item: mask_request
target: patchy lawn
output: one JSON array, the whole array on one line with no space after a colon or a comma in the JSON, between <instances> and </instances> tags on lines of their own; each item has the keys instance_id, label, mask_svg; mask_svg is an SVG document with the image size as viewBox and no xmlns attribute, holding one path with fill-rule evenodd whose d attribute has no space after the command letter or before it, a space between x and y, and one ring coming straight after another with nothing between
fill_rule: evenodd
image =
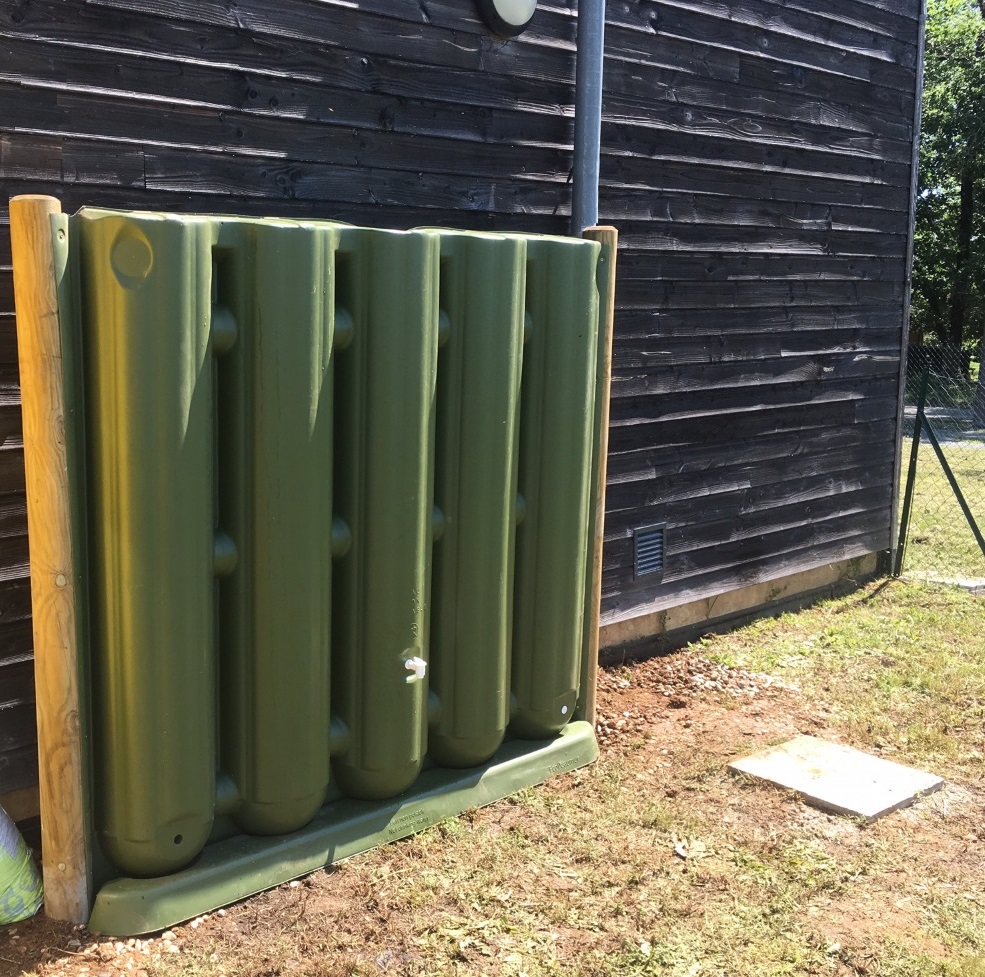
<instances>
[{"instance_id":1,"label":"patchy lawn","mask_svg":"<svg viewBox=\"0 0 985 977\"><path fill-rule=\"evenodd\" d=\"M928 439L924 437L919 448L917 469L904 563L904 574L937 575L942 578L979 580L985 576L985 559L944 471ZM979 528L985 531L985 447L980 437L966 441L946 440L943 445L945 455ZM904 438L902 479L906 485L912 440Z\"/></svg>"},{"instance_id":2,"label":"patchy lawn","mask_svg":"<svg viewBox=\"0 0 985 977\"><path fill-rule=\"evenodd\" d=\"M985 601L955 590L882 583L794 616L761 622L651 662L605 671L600 677L602 759L590 767L145 941L104 942L38 919L0 933L0 975L33 972L42 977L151 977L469 974L624 977L632 975L837 975L985 977ZM807 808L790 795L725 774L728 760L804 731L945 774L945 789L869 827Z\"/></svg>"}]
</instances>

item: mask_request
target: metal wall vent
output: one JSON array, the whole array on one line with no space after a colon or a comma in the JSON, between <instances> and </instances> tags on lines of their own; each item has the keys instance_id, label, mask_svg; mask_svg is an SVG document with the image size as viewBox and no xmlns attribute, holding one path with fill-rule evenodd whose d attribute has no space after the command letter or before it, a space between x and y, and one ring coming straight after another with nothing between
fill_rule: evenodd
<instances>
[{"instance_id":1,"label":"metal wall vent","mask_svg":"<svg viewBox=\"0 0 985 977\"><path fill-rule=\"evenodd\" d=\"M637 578L645 576L662 576L664 570L665 552L665 524L637 527L633 532L634 548L634 576Z\"/></svg>"}]
</instances>

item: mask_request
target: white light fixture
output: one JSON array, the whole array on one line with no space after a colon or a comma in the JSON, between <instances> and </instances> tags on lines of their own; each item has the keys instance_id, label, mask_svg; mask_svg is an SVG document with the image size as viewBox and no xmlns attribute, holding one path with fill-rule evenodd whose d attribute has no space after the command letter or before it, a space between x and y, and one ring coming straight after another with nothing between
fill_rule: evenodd
<instances>
[{"instance_id":1,"label":"white light fixture","mask_svg":"<svg viewBox=\"0 0 985 977\"><path fill-rule=\"evenodd\" d=\"M503 37L514 37L520 34L528 25L536 9L537 0L477 0L478 7L483 18L494 33Z\"/></svg>"}]
</instances>

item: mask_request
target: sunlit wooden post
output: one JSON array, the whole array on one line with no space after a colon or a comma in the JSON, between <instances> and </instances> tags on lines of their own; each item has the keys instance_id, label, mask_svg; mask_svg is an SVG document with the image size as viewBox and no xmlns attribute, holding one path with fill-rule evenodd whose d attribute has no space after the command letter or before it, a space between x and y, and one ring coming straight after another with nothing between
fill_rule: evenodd
<instances>
[{"instance_id":1,"label":"sunlit wooden post","mask_svg":"<svg viewBox=\"0 0 985 977\"><path fill-rule=\"evenodd\" d=\"M85 840L83 808L83 765L79 710L75 581L70 512L70 491L66 450L63 364L51 216L62 212L58 199L27 194L10 200L11 238L26 477L39 752L40 800L46 914L51 918L86 923L90 908L90 879Z\"/></svg>"},{"instance_id":2,"label":"sunlit wooden post","mask_svg":"<svg viewBox=\"0 0 985 977\"><path fill-rule=\"evenodd\" d=\"M595 725L596 717L596 675L598 666L600 613L607 465L610 394L611 383L618 231L611 226L600 226L585 229L582 237L600 242L610 255L608 266L608 286L605 293L606 305L600 318L604 333L599 337L602 348L602 374L598 389L600 398L599 413L600 430L598 476L594 522L595 528L592 564L592 581L590 614L588 620L589 633L588 656L585 673L588 680L584 701L584 719Z\"/></svg>"}]
</instances>

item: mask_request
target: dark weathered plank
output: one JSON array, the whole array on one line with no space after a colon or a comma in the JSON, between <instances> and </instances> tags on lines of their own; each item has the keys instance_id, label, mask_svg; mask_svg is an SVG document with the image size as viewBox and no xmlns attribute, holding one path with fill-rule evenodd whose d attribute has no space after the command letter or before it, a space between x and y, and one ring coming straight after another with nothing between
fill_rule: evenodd
<instances>
[{"instance_id":1,"label":"dark weathered plank","mask_svg":"<svg viewBox=\"0 0 985 977\"><path fill-rule=\"evenodd\" d=\"M614 23L644 31L657 31L690 15L713 18L754 28L763 38L759 46L764 53L776 56L772 38L807 41L811 45L831 46L838 52L846 52L911 68L915 66L916 51L909 32L902 32L898 21L888 29L876 32L870 25L852 21L841 15L851 4L829 2L820 10L810 10L794 4L777 3L773 0L744 0L726 3L721 0L662 0L658 2L625 2L607 5L607 16ZM654 12L660 18L654 23Z\"/></svg>"},{"instance_id":2,"label":"dark weathered plank","mask_svg":"<svg viewBox=\"0 0 985 977\"><path fill-rule=\"evenodd\" d=\"M906 233L907 223L906 215L896 211L865 207L799 202L750 200L722 192L712 195L670 191L657 192L645 197L637 191L608 191L606 198L606 213L621 224L653 221L659 224L707 224L739 227L774 228L811 231L841 231L900 235Z\"/></svg>"},{"instance_id":3,"label":"dark weathered plank","mask_svg":"<svg viewBox=\"0 0 985 977\"><path fill-rule=\"evenodd\" d=\"M0 540L4 541L16 537L27 537L26 504L24 498L20 496L14 495L12 496L0 496ZM6 542L0 542L0 546L5 546Z\"/></svg>"},{"instance_id":4,"label":"dark weathered plank","mask_svg":"<svg viewBox=\"0 0 985 977\"><path fill-rule=\"evenodd\" d=\"M19 391L15 386L16 378L11 375L17 372L16 356L14 356L0 365L0 376L4 381L0 386L0 446L8 444L21 443L22 433L19 398ZM7 331L6 323L9 323L9 330L13 330L13 314L0 317L0 331Z\"/></svg>"},{"instance_id":5,"label":"dark weathered plank","mask_svg":"<svg viewBox=\"0 0 985 977\"><path fill-rule=\"evenodd\" d=\"M723 568L713 569L680 579L674 589L632 588L623 580L613 590L609 581L604 581L605 607L601 625L655 612L670 607L722 593L726 590L771 580L845 560L855 559L886 549L889 539L888 528L850 534L824 542L811 541L804 545L744 559Z\"/></svg>"},{"instance_id":6,"label":"dark weathered plank","mask_svg":"<svg viewBox=\"0 0 985 977\"><path fill-rule=\"evenodd\" d=\"M217 137L225 143L249 146L252 126L259 130L253 139L262 139L264 132L292 131L292 153L309 160L314 140L304 141L305 132L320 131L325 126L366 131L339 133L346 146L376 129L413 136L444 135L453 140L471 139L487 142L491 154L504 149L496 136L506 128L516 135L518 113L531 115L528 126L531 142L550 145L552 139L570 142L572 103L571 85L550 86L541 81L527 81L528 92L519 91L522 81L496 86L476 72L461 72L445 99L435 99L427 68L396 63L395 77L369 81L387 90L384 100L366 97L367 79L364 68L349 85L326 85L280 77L256 78L216 66L115 50L105 51L59 43L56 58L44 58L45 47L39 41L0 37L0 64L4 65L3 76L16 80L18 85L37 85L127 105L134 113L130 130L141 130L141 114L162 110L160 99L166 99L171 113L191 115L211 115L219 129ZM410 67L416 68L418 78L400 80ZM90 127L93 120L82 120L85 133L99 131Z\"/></svg>"},{"instance_id":7,"label":"dark weathered plank","mask_svg":"<svg viewBox=\"0 0 985 977\"><path fill-rule=\"evenodd\" d=\"M27 745L7 752L0 752L0 782L5 792L36 785L38 781L38 763L36 742L32 742Z\"/></svg>"},{"instance_id":8,"label":"dark weathered plank","mask_svg":"<svg viewBox=\"0 0 985 977\"><path fill-rule=\"evenodd\" d=\"M807 501L797 499L787 506L776 506L768 513L745 517L741 514L729 513L723 518L678 532L668 531L666 561L664 575L675 579L679 586L692 586L696 578L725 569L730 561L735 563L748 562L785 546L792 548L811 544L820 545L833 538L844 539L851 530L853 522L871 522L873 532L888 529L876 521L884 517L887 504L885 488L844 492ZM620 586L633 590L646 588L646 579L633 576L632 542L629 538L614 540L609 546L606 584L611 590Z\"/></svg>"},{"instance_id":9,"label":"dark weathered plank","mask_svg":"<svg viewBox=\"0 0 985 977\"><path fill-rule=\"evenodd\" d=\"M808 95L786 91L775 84L760 91L737 87L737 82L723 83L713 88L683 71L648 65L633 65L616 62L608 72L605 106L607 120L638 122L645 119L649 107L658 101L681 106L697 112L738 113L748 129L760 120L773 122L773 127L782 132L780 123L785 122L808 126L824 138L828 129L836 139L862 134L869 137L905 141L912 127L894 113L883 116L861 110L857 105L840 104L816 91Z\"/></svg>"},{"instance_id":10,"label":"dark weathered plank","mask_svg":"<svg viewBox=\"0 0 985 977\"><path fill-rule=\"evenodd\" d=\"M881 12L894 12L913 21L918 20L920 8L918 0L852 0L850 9L869 9L870 14L875 11Z\"/></svg>"},{"instance_id":11,"label":"dark weathered plank","mask_svg":"<svg viewBox=\"0 0 985 977\"><path fill-rule=\"evenodd\" d=\"M731 581L766 579L888 544L891 514L893 406L900 349L917 33L912 0L903 5L836 0L825 7L774 0L619 0L608 7L609 44L618 50L607 73L601 211L620 227L624 252L618 289L610 443L605 602L609 620L707 595ZM632 579L631 536L634 525L667 522L668 566L661 583Z\"/></svg>"},{"instance_id":12,"label":"dark weathered plank","mask_svg":"<svg viewBox=\"0 0 985 977\"><path fill-rule=\"evenodd\" d=\"M788 174L775 168L749 167L736 170L713 156L705 155L692 161L661 158L656 164L653 159L604 152L600 163L603 194L600 205L608 208L608 193L626 189L640 193L647 191L706 193L712 195L726 194L751 200L875 207L886 210L905 211L906 207L900 204L898 187L882 185L865 178L846 178L835 175L815 174L807 181L802 174Z\"/></svg>"},{"instance_id":13,"label":"dark weathered plank","mask_svg":"<svg viewBox=\"0 0 985 977\"><path fill-rule=\"evenodd\" d=\"M33 706L33 681L32 666L29 660L18 660L4 661L0 666L0 710L26 702L30 702Z\"/></svg>"},{"instance_id":14,"label":"dark weathered plank","mask_svg":"<svg viewBox=\"0 0 985 977\"><path fill-rule=\"evenodd\" d=\"M859 17L859 7L850 0L826 3L821 9L799 2L788 3L782 0L744 0L739 4L716 3L705 7L707 12L724 19L730 17L759 28L784 33L841 47L863 55L893 62L912 69L916 66L917 50L912 38L912 25L904 17L871 10ZM666 0L686 10L693 6L691 0Z\"/></svg>"},{"instance_id":15,"label":"dark weathered plank","mask_svg":"<svg viewBox=\"0 0 985 977\"><path fill-rule=\"evenodd\" d=\"M759 430L783 430L800 427L805 419L816 426L837 425L852 417L866 398L879 398L889 390L887 378L852 378L808 379L796 384L779 384L767 389L742 387L737 384L727 384L711 392L707 390L680 391L673 394L634 394L612 399L612 433L617 445L612 450L631 450L649 446L651 437L668 448L688 443L692 438L698 443L708 443L727 438L742 438ZM652 425L678 425L681 430L680 436L669 430L656 431Z\"/></svg>"},{"instance_id":16,"label":"dark weathered plank","mask_svg":"<svg viewBox=\"0 0 985 977\"><path fill-rule=\"evenodd\" d=\"M740 54L752 54L767 60L822 70L829 73L865 81L873 86L900 90L912 82L915 60L915 39L900 43L843 25L834 20L813 19L815 33L811 36L799 36L778 24L769 28L721 14L714 4L701 3L690 9L667 2L650 1L629 6L638 13L632 26L625 26L617 21L610 23L614 33L618 33L621 55L649 57L654 48L654 38L669 37ZM865 37L874 38L878 44L866 51L852 50ZM855 39L855 44L846 46L833 39L844 30ZM627 5L617 5L616 9L625 11Z\"/></svg>"},{"instance_id":17,"label":"dark weathered plank","mask_svg":"<svg viewBox=\"0 0 985 977\"><path fill-rule=\"evenodd\" d=\"M887 122L893 127L905 125L905 113L913 107L913 90L874 87L865 81L832 74L802 65L772 61L754 55L722 51L711 46L664 37L643 52L629 53L620 48L619 28L609 27L615 37L608 43L614 53L607 58L607 74L612 76L613 94L617 98L633 90L632 86L620 82L620 78L641 80L637 91L656 81L654 72L671 72L683 94L682 101L692 105L722 107L741 92L749 95L748 102L739 110L755 113L771 106L773 99L815 102L820 106L830 106L841 115L868 118L867 126L879 126ZM728 85L741 85L741 91L728 94ZM656 98L665 98L658 83Z\"/></svg>"},{"instance_id":18,"label":"dark weathered plank","mask_svg":"<svg viewBox=\"0 0 985 977\"><path fill-rule=\"evenodd\" d=\"M894 424L890 419L863 424L812 427L776 432L766 432L745 440L729 440L729 460L747 464L785 459L795 465L803 456L835 451L860 451L885 453L885 443L892 438ZM669 448L655 445L633 451L625 451L610 457L607 482L611 485L646 481L669 475L691 473L697 485L707 469L717 466L718 462L705 445L681 445Z\"/></svg>"},{"instance_id":19,"label":"dark weathered plank","mask_svg":"<svg viewBox=\"0 0 985 977\"><path fill-rule=\"evenodd\" d=\"M731 310L712 305L701 310L683 309L622 309L620 317L621 335L628 338L694 335L698 344L723 332L790 332L845 327L868 329L901 328L895 308L861 303L857 306L793 306L765 308L743 308Z\"/></svg>"},{"instance_id":20,"label":"dark weathered plank","mask_svg":"<svg viewBox=\"0 0 985 977\"><path fill-rule=\"evenodd\" d=\"M29 580L26 575L23 579L10 581L0 590L0 628L5 635L9 634L14 627L26 624L28 635L30 631L31 600ZM0 659L6 658L9 651L7 643L3 641L0 645ZM4 496L4 500L10 500L12 496ZM27 647L30 648L30 640Z\"/></svg>"},{"instance_id":21,"label":"dark weathered plank","mask_svg":"<svg viewBox=\"0 0 985 977\"><path fill-rule=\"evenodd\" d=\"M895 416L892 394L896 386L891 377L879 379L853 380L847 383L806 382L802 384L780 385L769 391L769 402L764 406L761 390L748 392L736 387L716 391L713 398L705 391L687 392L671 397L639 397L613 400L611 411L610 455L662 445L669 449L683 445L706 445L711 457L716 458L729 442L755 437L763 432L802 430L806 427L836 427L866 421L884 420ZM891 481L891 473L884 476Z\"/></svg>"},{"instance_id":22,"label":"dark weathered plank","mask_svg":"<svg viewBox=\"0 0 985 977\"><path fill-rule=\"evenodd\" d=\"M29 617L27 619L9 624L0 625L0 647L3 651L0 655L0 666L12 665L20 662L25 663L30 671L32 667L33 657L33 631L31 621ZM5 584L2 590L6 591L9 587L17 585L16 581L12 584ZM0 669L0 679L4 673ZM30 614L30 606L27 613Z\"/></svg>"},{"instance_id":23,"label":"dark weathered plank","mask_svg":"<svg viewBox=\"0 0 985 977\"><path fill-rule=\"evenodd\" d=\"M679 118L677 125L661 125L658 117L652 125L621 122L605 123L603 127L607 156L642 157L646 160L695 160L713 159L719 167L723 162L738 169L766 168L776 173L795 173L803 176L856 179L894 186L905 186L909 171L908 163L902 159L899 150L900 143L892 142L892 158L847 152L835 152L823 145L809 147L797 140L761 139L727 131L729 123L725 117L668 108L667 114Z\"/></svg>"},{"instance_id":24,"label":"dark weathered plank","mask_svg":"<svg viewBox=\"0 0 985 977\"><path fill-rule=\"evenodd\" d=\"M817 307L885 303L892 306L902 301L903 285L900 281L871 281L862 279L774 280L761 278L743 280L694 282L675 280L623 282L618 294L619 308L626 310L639 309L662 310L666 309L763 308L792 305L799 306L815 303Z\"/></svg>"},{"instance_id":25,"label":"dark weathered plank","mask_svg":"<svg viewBox=\"0 0 985 977\"><path fill-rule=\"evenodd\" d=\"M721 545L723 540L735 544L760 542L769 535L812 526L823 526L826 532L836 528L841 532L862 519L884 520L887 501L886 486L880 485L873 488L848 489L807 501L796 499L789 504L772 506L768 512L762 513L750 508L728 513L723 517L673 531L668 538L668 560L676 564L677 571L684 574L698 557L703 560L712 555L704 551Z\"/></svg>"},{"instance_id":26,"label":"dark weathered plank","mask_svg":"<svg viewBox=\"0 0 985 977\"><path fill-rule=\"evenodd\" d=\"M23 445L15 440L9 440L0 447L0 484L3 488L5 493L20 493L24 491L23 457ZM7 553L23 551L24 562L26 563L26 538L22 546L17 546L11 542L6 544L4 548Z\"/></svg>"},{"instance_id":27,"label":"dark weathered plank","mask_svg":"<svg viewBox=\"0 0 985 977\"><path fill-rule=\"evenodd\" d=\"M114 10L153 14L223 29L228 37L244 32L315 50L342 48L365 55L377 55L436 63L440 66L509 75L515 73L548 79L572 78L574 22L559 19L567 36L563 38L549 38L541 34L527 35L508 46L485 32L469 32L467 19L463 17L460 30L439 27L424 21L402 20L397 28L391 16L375 18L348 4L319 3L308 0L279 0L274 4L256 0L240 0L234 8L221 0L89 0L90 4Z\"/></svg>"},{"instance_id":28,"label":"dark weathered plank","mask_svg":"<svg viewBox=\"0 0 985 977\"><path fill-rule=\"evenodd\" d=\"M670 221L623 221L619 232L630 248L698 252L737 252L787 254L813 254L821 256L831 253L860 256L881 257L899 256L901 243L907 238L905 234L894 235L852 230L744 226L714 225L692 225Z\"/></svg>"},{"instance_id":29,"label":"dark weathered plank","mask_svg":"<svg viewBox=\"0 0 985 977\"><path fill-rule=\"evenodd\" d=\"M730 254L725 253L698 255L627 250L620 251L619 279L617 295L622 296L625 288L637 288L637 284L662 280L673 282L804 281L838 280L845 281L898 281L899 261L892 258L859 257L844 255L829 255L821 262L814 255Z\"/></svg>"},{"instance_id":30,"label":"dark weathered plank","mask_svg":"<svg viewBox=\"0 0 985 977\"><path fill-rule=\"evenodd\" d=\"M563 233L568 225L563 208L556 214L530 213L499 213L477 210L457 210L438 213L423 206L370 204L347 200L331 201L282 197L239 196L221 193L190 193L163 189L148 191L101 185L62 184L45 181L8 181L11 193L48 193L60 198L66 211L85 206L95 206L194 213L257 215L316 218L400 229L421 226L433 226L439 221L444 226L477 230L505 230L538 233Z\"/></svg>"},{"instance_id":31,"label":"dark weathered plank","mask_svg":"<svg viewBox=\"0 0 985 977\"><path fill-rule=\"evenodd\" d=\"M917 19L917 12L920 0L902 0L882 6L875 6L848 0L835 6L827 6L821 11L809 0L786 0L785 5L790 8L837 18L843 23L899 38L909 38L913 36L913 21Z\"/></svg>"},{"instance_id":32,"label":"dark weathered plank","mask_svg":"<svg viewBox=\"0 0 985 977\"><path fill-rule=\"evenodd\" d=\"M413 172L264 160L227 154L199 154L191 161L182 153L161 151L145 156L146 188L184 193L228 194L244 197L277 198L352 203L375 207L421 204L438 212L453 210L498 213L535 212L554 215L569 196L569 191L561 181L552 186L534 181L507 179L478 181L471 177L442 176L422 195L419 175Z\"/></svg>"},{"instance_id":33,"label":"dark weathered plank","mask_svg":"<svg viewBox=\"0 0 985 977\"><path fill-rule=\"evenodd\" d=\"M440 56L441 78L435 76L435 41L439 40L432 24L426 45L416 44L393 21L385 24L359 14L364 29L346 36L339 17L352 11L332 10L325 2L310 3L304 37L280 36L275 32L236 30L209 17L196 22L197 6L188 19L174 16L173 10L156 12L87 3L67 8L56 0L32 0L30 6L8 11L0 9L0 23L10 37L41 42L63 54L67 47L92 52L99 61L114 54L120 55L120 71L109 87L141 92L141 80L129 74L135 57L158 64L165 80L176 86L174 95L203 100L228 93L234 105L299 117L308 115L302 97L317 96L317 85L384 97L452 101L461 85L465 105L473 92L479 105L550 105L552 83L543 73L539 47L556 48L556 100L570 102L574 23L571 17L538 18L538 25L557 32L553 38L542 29L504 47L491 40L485 28L459 33ZM544 95L526 102L522 90L528 53ZM463 27L478 26L469 3L456 11ZM199 71L214 69L211 88L194 83ZM368 23L386 30L388 37L373 39ZM168 66L168 61L189 67L188 75ZM497 58L508 69L498 75L494 67ZM396 56L376 52L382 43ZM509 101L510 87L516 88L516 103ZM418 17L415 33L428 26ZM410 5L420 15L420 5ZM361 50L363 40L371 50ZM482 93L482 80L489 91Z\"/></svg>"},{"instance_id":34,"label":"dark weathered plank","mask_svg":"<svg viewBox=\"0 0 985 977\"><path fill-rule=\"evenodd\" d=\"M347 128L337 134L330 126L256 114L231 112L208 106L163 106L152 100L119 101L98 93L0 86L0 91L5 107L3 122L35 136L35 144L47 133L79 138L99 136L121 146L121 151L134 157L136 176L139 180L141 159L153 152L178 154L183 161L197 156L198 151L239 153L278 164L321 163L341 169L398 170L418 174L427 166L435 175L467 172L476 176L549 182L564 185L568 177L560 152L551 148L488 146L485 137L477 132L471 141L439 138L422 131L408 134L384 130L373 134ZM48 149L49 167L38 176L59 179L58 147ZM4 166L6 177L21 178L18 168ZM447 119L435 131L447 130L453 122ZM291 156L284 155L285 139L292 148ZM112 149L102 146L103 162ZM112 163L114 173L120 160Z\"/></svg>"},{"instance_id":35,"label":"dark weathered plank","mask_svg":"<svg viewBox=\"0 0 985 977\"><path fill-rule=\"evenodd\" d=\"M729 331L700 343L689 337L678 336L663 338L658 347L649 339L623 340L614 350L614 368L626 377L637 371L663 367L669 369L690 365L737 363L745 361L809 355L822 356L835 354L874 355L899 358L899 331L894 329L880 331L847 328L803 332L777 336L766 332L744 333Z\"/></svg>"},{"instance_id":36,"label":"dark weathered plank","mask_svg":"<svg viewBox=\"0 0 985 977\"><path fill-rule=\"evenodd\" d=\"M755 396L767 403L777 386L829 381L845 383L855 379L864 380L893 376L899 369L899 355L897 351L888 355L826 352L795 355L742 362L703 363L678 365L667 367L653 366L621 371L618 381L613 377L613 398L652 396L677 396L684 393L711 392L737 385L748 391L755 389Z\"/></svg>"},{"instance_id":37,"label":"dark weathered plank","mask_svg":"<svg viewBox=\"0 0 985 977\"><path fill-rule=\"evenodd\" d=\"M834 538L846 540L855 535L866 535L858 530L859 521L869 526L867 530L888 540L889 524L885 517L888 506L888 487L871 497L855 512L849 503L846 513L829 518L804 516L808 507L820 505L823 500L854 492L862 490L829 491L826 495L816 489L788 495L787 509L801 509L801 519L793 515L791 524L785 524L776 517L782 506L781 500L775 500L769 512L761 513L757 525L730 538L724 528L725 538L699 545L688 545L687 536L679 536L675 550L667 553L664 574L664 583L677 582L678 587L691 586L702 576L727 570L729 565L736 566L814 545L820 546ZM604 583L610 590L621 583L636 588L647 588L645 577L634 578L631 554L631 539L617 538L608 544L607 556L610 571ZM720 527L732 524L739 514L723 510ZM885 548L884 542L872 551Z\"/></svg>"},{"instance_id":38,"label":"dark weathered plank","mask_svg":"<svg viewBox=\"0 0 985 977\"><path fill-rule=\"evenodd\" d=\"M118 98L160 97L192 105L198 104L298 121L376 126L381 96L389 106L408 106L408 120L425 124L443 105L470 109L463 117L477 125L494 118L490 110L572 115L573 91L569 80L554 82L514 75L494 80L485 72L446 69L443 85L435 86L433 66L379 57L370 60L353 52L330 50L314 60L311 69L302 73L284 52L268 51L250 71L230 70L228 63L203 57L200 38L187 38L184 58L175 50L168 56L156 42L142 49L139 34L107 50L83 46L64 37L56 25L40 24L38 30L0 38L5 75L13 78L97 90ZM57 58L43 58L45 51L54 49ZM380 94L367 100L367 92ZM188 37L181 33L174 40Z\"/></svg>"},{"instance_id":39,"label":"dark weathered plank","mask_svg":"<svg viewBox=\"0 0 985 977\"><path fill-rule=\"evenodd\" d=\"M772 525L772 509L808 498L821 497L869 488L890 489L880 473L861 463L872 454L872 445L858 445L848 449L806 453L789 460L778 458L710 467L703 471L699 488L694 470L680 474L664 474L652 479L610 486L613 498L607 517L606 539L630 536L640 515L650 515L660 508L665 514L669 528L677 532L687 531L685 527L703 526L717 518L759 515L762 525ZM701 520L693 520L696 508L700 510ZM811 513L802 513L800 518L808 519Z\"/></svg>"}]
</instances>

